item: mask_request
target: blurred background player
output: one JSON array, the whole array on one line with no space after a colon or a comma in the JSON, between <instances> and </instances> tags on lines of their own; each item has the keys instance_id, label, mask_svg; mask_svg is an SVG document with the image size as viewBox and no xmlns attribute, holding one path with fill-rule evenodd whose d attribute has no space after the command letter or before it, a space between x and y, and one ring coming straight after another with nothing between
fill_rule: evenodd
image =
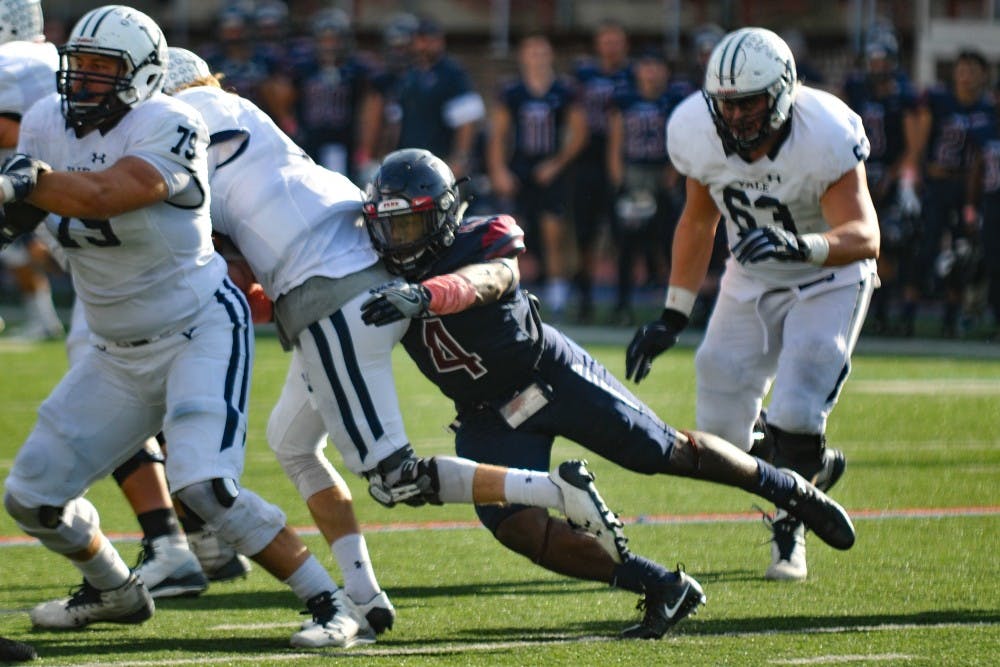
<instances>
[{"instance_id":1,"label":"blurred background player","mask_svg":"<svg viewBox=\"0 0 1000 667\"><path fill-rule=\"evenodd\" d=\"M612 215L612 193L607 171L607 131L608 115L612 98L634 84L632 67L628 59L628 42L624 28L615 21L603 21L593 35L593 56L580 61L574 68L574 77L587 118L588 141L574 164L572 182L572 209L578 259L575 282L579 293L579 321L585 323L592 319L594 310L593 285L598 263L598 244L602 230ZM569 285L564 290L568 299Z\"/></svg>"},{"instance_id":2,"label":"blurred background player","mask_svg":"<svg viewBox=\"0 0 1000 667\"><path fill-rule=\"evenodd\" d=\"M615 193L613 235L617 249L617 296L611 322L617 324L635 325L632 307L634 276L637 260L645 259L645 271L649 282L665 284L668 268L669 249L679 207L674 197L679 177L670 164L666 149L667 120L674 107L692 91L683 83L671 85L669 79L670 72L662 52L654 48L644 49L634 61L635 85L613 96L608 124L607 147L607 166L610 184Z\"/></svg>"},{"instance_id":3,"label":"blurred background player","mask_svg":"<svg viewBox=\"0 0 1000 667\"><path fill-rule=\"evenodd\" d=\"M361 150L362 132L360 124L365 118L363 110L369 92L371 67L355 54L352 31L347 13L339 9L323 9L311 15L309 23L312 34L311 58L297 72L297 91L299 128L303 146L314 160L329 169L345 175L359 183L359 174L369 162L370 146Z\"/></svg>"},{"instance_id":4,"label":"blurred background player","mask_svg":"<svg viewBox=\"0 0 1000 667\"><path fill-rule=\"evenodd\" d=\"M7 158L16 146L21 116L39 99L54 92L55 73L58 68L58 55L54 45L46 41L43 35L43 18L40 0L0 0L0 161ZM45 271L52 265L44 244L32 235L25 235L0 252L0 262L9 272L21 296L25 312L25 322L21 328L8 332L23 340L44 340L62 337L64 329L53 304L50 284ZM5 328L0 318L0 332Z\"/></svg>"},{"instance_id":5,"label":"blurred background player","mask_svg":"<svg viewBox=\"0 0 1000 667\"><path fill-rule=\"evenodd\" d=\"M881 238L878 271L881 287L873 293L871 311L875 319L876 333L893 333L891 309L898 303L900 284L910 283L914 269L920 209L920 201L915 189L915 175L908 161L912 153L911 145L915 138L917 118L917 93L898 65L898 43L895 35L882 29L870 35L865 44L862 69L851 73L844 84L842 99L861 117L872 150L866 162L868 186L879 217Z\"/></svg>"},{"instance_id":6,"label":"blurred background player","mask_svg":"<svg viewBox=\"0 0 1000 667\"><path fill-rule=\"evenodd\" d=\"M398 148L423 148L443 156L456 174L467 176L478 125L485 115L485 108L482 98L474 88L466 69L446 53L444 32L439 24L431 18L423 17L419 22L411 42L413 62L402 78L398 99L401 115Z\"/></svg>"},{"instance_id":7,"label":"blurred background player","mask_svg":"<svg viewBox=\"0 0 1000 667\"><path fill-rule=\"evenodd\" d=\"M964 220L962 211L966 201L967 178L974 153L973 146L980 145L995 132L997 122L995 104L986 94L989 66L982 54L972 49L960 52L953 66L950 86L936 85L927 90L917 111L917 126L908 169L915 173L915 165L923 165L923 194L921 211L920 242L916 263L918 270L913 272L904 288L902 323L904 334L913 335L919 298L943 292L944 305L941 322L941 333L948 338L962 334L960 318L963 297L970 278L967 261L938 264L937 258L963 256L967 259L975 242L974 227Z\"/></svg>"},{"instance_id":8,"label":"blurred background player","mask_svg":"<svg viewBox=\"0 0 1000 667\"><path fill-rule=\"evenodd\" d=\"M543 34L531 34L521 39L518 50L519 77L503 87L491 114L487 160L493 195L513 204L513 208L524 222L529 239L541 249L541 275L544 279L543 306L554 317L561 317L567 302L571 254L566 251L573 234L566 216L567 189L566 170L587 142L586 117L571 83L558 78L555 71L552 45Z\"/></svg>"},{"instance_id":9,"label":"blurred background player","mask_svg":"<svg viewBox=\"0 0 1000 667\"><path fill-rule=\"evenodd\" d=\"M368 182L381 157L394 149L398 144L402 111L400 105L400 90L404 78L412 62L412 41L420 21L415 15L403 12L390 16L382 32L382 51L378 69L372 76L372 85L362 112L364 117L361 123L362 137L360 148L362 152L357 160L365 175L360 185Z\"/></svg>"}]
</instances>

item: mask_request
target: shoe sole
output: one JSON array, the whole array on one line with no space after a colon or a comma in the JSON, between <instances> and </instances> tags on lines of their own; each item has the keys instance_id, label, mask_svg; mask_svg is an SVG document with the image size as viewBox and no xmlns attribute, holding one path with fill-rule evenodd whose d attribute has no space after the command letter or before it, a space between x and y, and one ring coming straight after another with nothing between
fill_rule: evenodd
<instances>
[{"instance_id":1,"label":"shoe sole","mask_svg":"<svg viewBox=\"0 0 1000 667\"><path fill-rule=\"evenodd\" d=\"M603 535L594 535L616 563L621 563L628 554L627 541L623 531L623 524L611 510L593 484L595 477L586 467L586 461L568 461L561 464L558 469L558 477L574 488L587 494L596 509L601 521ZM581 466L586 473L580 472ZM586 527L577 526L585 530ZM570 520L571 525L576 525Z\"/></svg>"},{"instance_id":2,"label":"shoe sole","mask_svg":"<svg viewBox=\"0 0 1000 667\"><path fill-rule=\"evenodd\" d=\"M765 574L764 579L771 581L791 581L795 582L807 580L807 571L799 572L787 572L782 569L774 568L768 568Z\"/></svg>"},{"instance_id":3,"label":"shoe sole","mask_svg":"<svg viewBox=\"0 0 1000 667\"><path fill-rule=\"evenodd\" d=\"M824 460L824 467L813 479L813 484L823 492L828 492L839 480L843 474L846 468L846 458L843 452L837 449L827 449Z\"/></svg>"},{"instance_id":4,"label":"shoe sole","mask_svg":"<svg viewBox=\"0 0 1000 667\"><path fill-rule=\"evenodd\" d=\"M333 648L348 649L357 645L366 645L376 643L376 639L373 635L359 634L347 640L343 643L318 644L306 643L302 642L298 643L293 638L290 642L290 646L297 648L317 649L322 648Z\"/></svg>"},{"instance_id":5,"label":"shoe sole","mask_svg":"<svg viewBox=\"0 0 1000 667\"><path fill-rule=\"evenodd\" d=\"M208 589L208 580L202 575L195 579L187 580L187 578L174 581L165 581L155 587L149 589L150 595L155 599L182 597L196 597Z\"/></svg>"},{"instance_id":6,"label":"shoe sole","mask_svg":"<svg viewBox=\"0 0 1000 667\"><path fill-rule=\"evenodd\" d=\"M251 570L239 559L239 557L235 555L232 559L218 569L210 573L205 573L210 582L222 582L229 581L240 578L246 578Z\"/></svg>"}]
</instances>

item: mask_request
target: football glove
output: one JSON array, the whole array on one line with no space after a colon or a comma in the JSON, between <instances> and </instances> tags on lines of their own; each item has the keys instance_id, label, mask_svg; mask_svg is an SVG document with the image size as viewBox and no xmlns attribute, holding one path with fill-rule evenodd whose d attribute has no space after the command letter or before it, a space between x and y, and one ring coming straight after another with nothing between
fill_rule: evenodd
<instances>
[{"instance_id":1,"label":"football glove","mask_svg":"<svg viewBox=\"0 0 1000 667\"><path fill-rule=\"evenodd\" d=\"M427 316L431 297L429 290L421 284L409 283L401 280L397 280L371 290L372 296L361 305L362 317L365 324L369 325L382 326L399 320Z\"/></svg>"},{"instance_id":2,"label":"football glove","mask_svg":"<svg viewBox=\"0 0 1000 667\"><path fill-rule=\"evenodd\" d=\"M374 470L367 471L365 475L369 483L369 493L372 498L384 506L390 508L401 502L414 507L421 506L429 502L438 505L442 504L438 494L439 488L436 465L433 458L428 459L417 457L408 449L403 460L398 462L398 467L389 466L392 470L386 470L382 464Z\"/></svg>"},{"instance_id":3,"label":"football glove","mask_svg":"<svg viewBox=\"0 0 1000 667\"><path fill-rule=\"evenodd\" d=\"M740 234L740 239L732 249L732 253L741 264L747 265L770 259L793 262L805 262L809 260L810 250L800 237L782 228L772 227L761 227L745 231Z\"/></svg>"},{"instance_id":4,"label":"football glove","mask_svg":"<svg viewBox=\"0 0 1000 667\"><path fill-rule=\"evenodd\" d=\"M8 157L0 168L0 189L4 194L4 203L16 202L25 199L31 192L37 183L38 174L51 171L51 167L43 161L37 160L28 155L21 153L15 153Z\"/></svg>"},{"instance_id":5,"label":"football glove","mask_svg":"<svg viewBox=\"0 0 1000 667\"><path fill-rule=\"evenodd\" d=\"M667 307L661 314L659 319L645 324L638 329L627 349L626 366L626 379L633 379L637 384L648 375L652 363L656 356L674 346L677 342L680 332L688 325L689 317L679 311Z\"/></svg>"}]
</instances>

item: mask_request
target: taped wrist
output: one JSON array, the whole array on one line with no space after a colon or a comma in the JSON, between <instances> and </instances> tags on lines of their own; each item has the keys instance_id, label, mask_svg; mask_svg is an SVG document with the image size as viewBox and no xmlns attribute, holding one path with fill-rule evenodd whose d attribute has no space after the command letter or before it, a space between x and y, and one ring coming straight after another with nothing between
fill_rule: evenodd
<instances>
[{"instance_id":1,"label":"taped wrist","mask_svg":"<svg viewBox=\"0 0 1000 667\"><path fill-rule=\"evenodd\" d=\"M430 294L429 310L435 315L445 315L461 312L474 305L478 294L476 288L468 278L453 273L432 277L420 283Z\"/></svg>"},{"instance_id":2,"label":"taped wrist","mask_svg":"<svg viewBox=\"0 0 1000 667\"><path fill-rule=\"evenodd\" d=\"M808 254L807 261L817 266L822 266L825 262L829 254L829 242L824 235L816 233L809 233L799 237L799 242L808 249Z\"/></svg>"}]
</instances>

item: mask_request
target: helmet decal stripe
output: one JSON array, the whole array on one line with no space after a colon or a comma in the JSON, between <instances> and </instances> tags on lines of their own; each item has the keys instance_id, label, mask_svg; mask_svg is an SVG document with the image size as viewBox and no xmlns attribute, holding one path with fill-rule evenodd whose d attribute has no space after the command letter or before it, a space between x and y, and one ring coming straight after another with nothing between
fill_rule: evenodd
<instances>
[{"instance_id":1,"label":"helmet decal stripe","mask_svg":"<svg viewBox=\"0 0 1000 667\"><path fill-rule=\"evenodd\" d=\"M733 41L733 37L729 36L726 40L722 54L719 60L719 67L718 76L720 83L723 81L724 75L725 64L729 49Z\"/></svg>"},{"instance_id":2,"label":"helmet decal stripe","mask_svg":"<svg viewBox=\"0 0 1000 667\"><path fill-rule=\"evenodd\" d=\"M95 37L100 26L109 14L110 14L117 8L113 6L106 10L97 20L90 34L91 37ZM81 32L85 32L87 28L86 24L82 29Z\"/></svg>"},{"instance_id":3,"label":"helmet decal stripe","mask_svg":"<svg viewBox=\"0 0 1000 667\"><path fill-rule=\"evenodd\" d=\"M731 85L735 85L737 56L741 48L744 41L750 36L748 32L741 36L732 53L732 59L730 65L730 77Z\"/></svg>"}]
</instances>

